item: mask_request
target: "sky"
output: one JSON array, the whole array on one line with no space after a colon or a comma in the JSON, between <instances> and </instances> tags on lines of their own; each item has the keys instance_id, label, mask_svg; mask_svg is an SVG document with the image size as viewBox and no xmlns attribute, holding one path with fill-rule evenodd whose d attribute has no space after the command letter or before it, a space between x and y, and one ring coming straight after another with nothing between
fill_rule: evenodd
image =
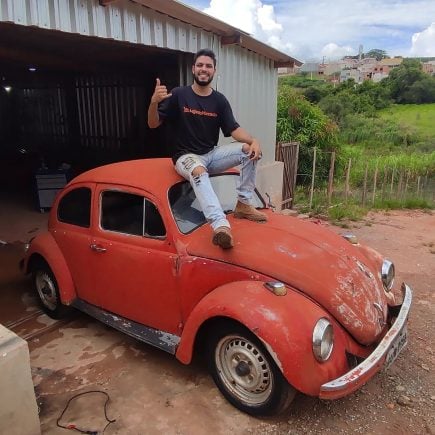
<instances>
[{"instance_id":1,"label":"sky","mask_svg":"<svg viewBox=\"0 0 435 435\"><path fill-rule=\"evenodd\" d=\"M357 55L361 44L364 52L374 49L385 50L388 56L419 57L428 57L435 56L435 0L181 0L182 3L200 10L248 33L257 39L301 61L332 61L347 55Z\"/></svg>"}]
</instances>

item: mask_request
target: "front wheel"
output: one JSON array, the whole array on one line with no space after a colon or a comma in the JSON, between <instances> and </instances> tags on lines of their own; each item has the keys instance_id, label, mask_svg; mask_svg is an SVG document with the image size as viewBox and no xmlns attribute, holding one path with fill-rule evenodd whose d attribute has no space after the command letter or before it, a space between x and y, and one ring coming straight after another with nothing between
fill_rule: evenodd
<instances>
[{"instance_id":1,"label":"front wheel","mask_svg":"<svg viewBox=\"0 0 435 435\"><path fill-rule=\"evenodd\" d=\"M247 330L237 325L229 325L213 332L208 342L207 359L212 376L218 388L230 403L242 411L252 415L261 416L280 414L288 409L296 393L294 389L287 382L271 357L259 340Z\"/></svg>"},{"instance_id":2,"label":"front wheel","mask_svg":"<svg viewBox=\"0 0 435 435\"><path fill-rule=\"evenodd\" d=\"M69 312L68 307L64 306L61 302L58 286L55 276L46 262L42 260L38 260L32 269L33 284L42 307L46 314L55 319L59 319L65 317Z\"/></svg>"}]
</instances>

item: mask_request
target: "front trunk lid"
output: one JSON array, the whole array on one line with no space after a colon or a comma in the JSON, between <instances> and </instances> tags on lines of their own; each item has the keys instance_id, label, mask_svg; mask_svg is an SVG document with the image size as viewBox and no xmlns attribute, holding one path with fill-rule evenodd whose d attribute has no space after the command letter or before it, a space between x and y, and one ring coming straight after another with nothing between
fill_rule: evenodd
<instances>
[{"instance_id":1,"label":"front trunk lid","mask_svg":"<svg viewBox=\"0 0 435 435\"><path fill-rule=\"evenodd\" d=\"M223 250L211 244L211 231L208 225L203 226L189 236L186 250L190 255L209 258L243 267L271 277L301 291L314 300L339 321L358 342L365 345L373 343L383 333L387 312L386 300L379 274L358 247L320 225L298 219L269 212L269 221L264 224L230 218L235 244L233 249Z\"/></svg>"}]
</instances>

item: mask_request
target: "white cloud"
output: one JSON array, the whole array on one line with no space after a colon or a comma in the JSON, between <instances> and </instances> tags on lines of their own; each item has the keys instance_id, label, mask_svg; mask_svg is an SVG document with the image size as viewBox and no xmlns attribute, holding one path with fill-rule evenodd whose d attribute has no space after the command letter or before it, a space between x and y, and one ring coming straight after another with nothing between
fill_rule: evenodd
<instances>
[{"instance_id":1,"label":"white cloud","mask_svg":"<svg viewBox=\"0 0 435 435\"><path fill-rule=\"evenodd\" d=\"M283 30L281 24L277 23L275 18L274 7L270 5L261 5L257 11L258 21L263 31L270 32L276 32L274 31L280 32Z\"/></svg>"},{"instance_id":2,"label":"white cloud","mask_svg":"<svg viewBox=\"0 0 435 435\"><path fill-rule=\"evenodd\" d=\"M284 43L281 37L283 30L282 25L276 21L274 6L264 4L259 0L211 0L208 8L204 9L204 12L230 24L273 46L278 49L287 51L294 46Z\"/></svg>"},{"instance_id":3,"label":"white cloud","mask_svg":"<svg viewBox=\"0 0 435 435\"><path fill-rule=\"evenodd\" d=\"M238 28L253 35L259 26L257 12L258 8L262 6L260 1L256 0L210 0L210 6L204 10L204 12Z\"/></svg>"},{"instance_id":4,"label":"white cloud","mask_svg":"<svg viewBox=\"0 0 435 435\"><path fill-rule=\"evenodd\" d=\"M302 61L312 58L319 60L324 56L334 57L358 52L358 48L362 43L364 51L376 48L385 50L389 55L435 55L434 27L435 17L435 0L338 0L331 1L323 0L181 0L187 3L200 7L203 11L248 33L260 40ZM425 30L415 34L420 28Z\"/></svg>"},{"instance_id":5,"label":"white cloud","mask_svg":"<svg viewBox=\"0 0 435 435\"><path fill-rule=\"evenodd\" d=\"M423 56L430 57L435 56L435 21L430 26L421 32L414 33L412 37L412 42L411 55L425 57Z\"/></svg>"},{"instance_id":6,"label":"white cloud","mask_svg":"<svg viewBox=\"0 0 435 435\"><path fill-rule=\"evenodd\" d=\"M340 46L334 43L329 43L323 47L321 51L322 56L327 60L339 59L345 56L351 55L355 55L356 53L355 49L349 46Z\"/></svg>"}]
</instances>

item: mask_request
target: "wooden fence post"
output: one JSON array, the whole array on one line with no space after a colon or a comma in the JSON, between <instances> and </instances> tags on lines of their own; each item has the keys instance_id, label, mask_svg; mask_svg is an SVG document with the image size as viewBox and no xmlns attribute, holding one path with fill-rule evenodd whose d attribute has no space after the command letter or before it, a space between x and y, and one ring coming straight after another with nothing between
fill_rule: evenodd
<instances>
[{"instance_id":1,"label":"wooden fence post","mask_svg":"<svg viewBox=\"0 0 435 435\"><path fill-rule=\"evenodd\" d=\"M418 176L417 181L417 192L416 196L418 197L420 192L420 184L421 176Z\"/></svg>"},{"instance_id":2,"label":"wooden fence post","mask_svg":"<svg viewBox=\"0 0 435 435\"><path fill-rule=\"evenodd\" d=\"M366 163L365 173L364 178L363 186L362 203L363 207L364 207L366 202L367 188L367 183L368 167L368 163Z\"/></svg>"},{"instance_id":3,"label":"wooden fence post","mask_svg":"<svg viewBox=\"0 0 435 435\"><path fill-rule=\"evenodd\" d=\"M384 199L385 187L387 180L387 168L388 167L384 166L384 174L382 184L381 201L383 202Z\"/></svg>"},{"instance_id":4,"label":"wooden fence post","mask_svg":"<svg viewBox=\"0 0 435 435\"><path fill-rule=\"evenodd\" d=\"M390 194L390 199L392 198L393 194L394 182L395 172L396 168L394 166L393 169L391 177Z\"/></svg>"},{"instance_id":5,"label":"wooden fence post","mask_svg":"<svg viewBox=\"0 0 435 435\"><path fill-rule=\"evenodd\" d=\"M398 199L402 200L402 194L403 176L403 171L400 171L399 176L398 186L397 191L397 195Z\"/></svg>"},{"instance_id":6,"label":"wooden fence post","mask_svg":"<svg viewBox=\"0 0 435 435\"><path fill-rule=\"evenodd\" d=\"M311 210L312 205L314 188L315 175L316 165L316 156L317 150L315 146L313 149L314 150L313 157L312 176L311 186L310 193L309 207Z\"/></svg>"},{"instance_id":7,"label":"wooden fence post","mask_svg":"<svg viewBox=\"0 0 435 435\"><path fill-rule=\"evenodd\" d=\"M408 185L409 185L410 172L409 169L406 174L406 178L404 194L405 200L407 196Z\"/></svg>"},{"instance_id":8,"label":"wooden fence post","mask_svg":"<svg viewBox=\"0 0 435 435\"><path fill-rule=\"evenodd\" d=\"M375 201L376 192L377 184L378 166L378 161L376 161L375 171L374 176L373 186L372 201L372 205L374 205Z\"/></svg>"},{"instance_id":9,"label":"wooden fence post","mask_svg":"<svg viewBox=\"0 0 435 435\"><path fill-rule=\"evenodd\" d=\"M350 157L349 159L346 172L345 192L345 199L347 203L349 192L349 188L350 172L351 168L352 160Z\"/></svg>"},{"instance_id":10,"label":"wooden fence post","mask_svg":"<svg viewBox=\"0 0 435 435\"><path fill-rule=\"evenodd\" d=\"M328 197L328 205L330 205L331 204L333 189L334 174L335 158L335 151L332 151L331 156L330 168L329 172L328 185L328 193L327 191Z\"/></svg>"}]
</instances>

